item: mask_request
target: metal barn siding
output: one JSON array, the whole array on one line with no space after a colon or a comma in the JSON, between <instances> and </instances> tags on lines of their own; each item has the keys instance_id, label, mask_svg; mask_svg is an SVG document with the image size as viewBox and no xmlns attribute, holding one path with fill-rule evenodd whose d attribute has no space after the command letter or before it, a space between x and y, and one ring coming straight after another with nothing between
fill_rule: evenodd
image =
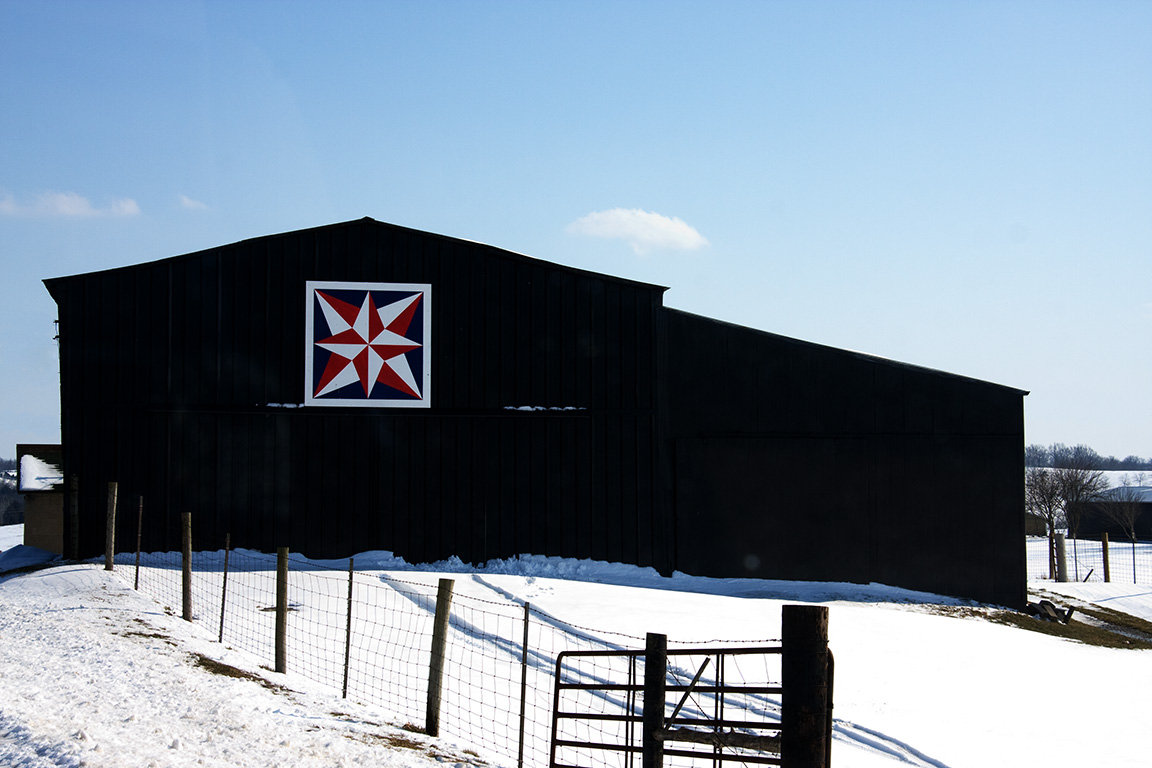
<instances>
[{"instance_id":1,"label":"metal barn siding","mask_svg":"<svg viewBox=\"0 0 1152 768\"><path fill-rule=\"evenodd\" d=\"M574 270L494 248L366 220L256 239L139 266L45 281L60 309L63 440L73 448L64 471L80 478L80 555L97 555L104 541L104 499L108 480L121 484L117 536L122 548L136 539L135 498L144 496L144 549L177 550L180 514L191 511L196 548L219 548L229 532L235 545L266 549L284 544L312 556L333 557L379 547L417 561L457 556L477 562L524 552L618 560L671 569L668 512L653 484L657 447L657 320L664 288ZM427 283L432 286L432 406L425 410L304 407L305 282L312 281Z\"/></svg>"},{"instance_id":2,"label":"metal barn siding","mask_svg":"<svg viewBox=\"0 0 1152 768\"><path fill-rule=\"evenodd\" d=\"M340 557L370 549L388 549L414 562L458 556L472 562L527 553L619 561L707 575L881 582L1016 605L1024 600L1022 391L779 337L663 308L663 288L572 269L483 245L365 220L264 237L142 265L45 281L59 307L64 473L79 478L79 555L94 556L104 547L106 482L121 484L116 536L122 550L136 541L136 498L144 496L143 547L149 551L179 549L180 514L191 512L196 549L219 549L229 533L234 545L266 550L285 545L315 557ZM431 398L428 408L305 406L307 283L375 283L430 286Z\"/></svg>"},{"instance_id":3,"label":"metal barn siding","mask_svg":"<svg viewBox=\"0 0 1152 768\"><path fill-rule=\"evenodd\" d=\"M669 434L675 445L677 536L676 563L679 570L704 575L885 583L1015 606L1024 603L1026 578L1023 542L1023 435L1022 391L786 338L666 309L668 344L678 363L669 380Z\"/></svg>"}]
</instances>

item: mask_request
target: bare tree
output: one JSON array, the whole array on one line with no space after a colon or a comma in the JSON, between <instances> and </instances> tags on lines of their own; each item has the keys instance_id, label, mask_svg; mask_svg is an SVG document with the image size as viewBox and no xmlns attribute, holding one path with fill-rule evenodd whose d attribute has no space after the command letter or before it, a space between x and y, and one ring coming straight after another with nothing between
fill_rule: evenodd
<instances>
[{"instance_id":1,"label":"bare tree","mask_svg":"<svg viewBox=\"0 0 1152 768\"><path fill-rule=\"evenodd\" d=\"M1042 518L1048 529L1050 578L1055 574L1055 534L1057 528L1066 527L1073 541L1074 559L1077 538L1083 514L1108 486L1107 480L1099 466L1099 455L1083 445L1072 448L1057 444L1051 447L1052 456L1059 458L1059 465L1052 468L1028 467L1025 473L1026 506L1028 511Z\"/></svg>"},{"instance_id":2,"label":"bare tree","mask_svg":"<svg viewBox=\"0 0 1152 768\"><path fill-rule=\"evenodd\" d=\"M0 484L0 525L10 525L24 522L24 499L15 489L14 485Z\"/></svg>"},{"instance_id":3,"label":"bare tree","mask_svg":"<svg viewBox=\"0 0 1152 768\"><path fill-rule=\"evenodd\" d=\"M1044 520L1046 527L1049 545L1049 578L1055 578L1056 569L1055 564L1056 553L1055 540L1056 529L1064 525L1064 509L1059 487L1054 471L1041 467L1028 467L1025 472L1025 492L1026 510Z\"/></svg>"},{"instance_id":4,"label":"bare tree","mask_svg":"<svg viewBox=\"0 0 1152 768\"><path fill-rule=\"evenodd\" d=\"M1078 445L1066 452L1062 461L1053 469L1063 509L1065 519L1073 545L1073 557L1077 582L1079 578L1079 566L1077 552L1077 541L1081 522L1085 513L1108 487L1108 482L1101 468L1101 460L1098 454L1088 446Z\"/></svg>"},{"instance_id":5,"label":"bare tree","mask_svg":"<svg viewBox=\"0 0 1152 768\"><path fill-rule=\"evenodd\" d=\"M1096 504L1096 508L1104 517L1122 528L1132 544L1133 570L1133 579L1136 580L1136 565L1135 546L1137 538L1135 524L1143 511L1144 491L1143 487L1144 477L1141 472L1134 480L1127 475L1122 478L1122 485L1112 490Z\"/></svg>"},{"instance_id":6,"label":"bare tree","mask_svg":"<svg viewBox=\"0 0 1152 768\"><path fill-rule=\"evenodd\" d=\"M1077 538L1082 517L1089 504L1097 500L1108 487L1108 482L1099 466L1099 461L1094 452L1084 453L1074 452L1064 463L1064 465L1053 470L1069 533L1073 539Z\"/></svg>"},{"instance_id":7,"label":"bare tree","mask_svg":"<svg viewBox=\"0 0 1152 768\"><path fill-rule=\"evenodd\" d=\"M1120 469L1140 469L1150 463L1146 460L1134 454L1126 457L1120 462Z\"/></svg>"},{"instance_id":8,"label":"bare tree","mask_svg":"<svg viewBox=\"0 0 1152 768\"><path fill-rule=\"evenodd\" d=\"M1025 447L1025 467L1045 467L1051 465L1050 451L1047 447L1037 444L1030 444Z\"/></svg>"},{"instance_id":9,"label":"bare tree","mask_svg":"<svg viewBox=\"0 0 1152 768\"><path fill-rule=\"evenodd\" d=\"M0 525L10 525L24 522L24 498L17 492L16 485L16 461L11 459L0 459Z\"/></svg>"}]
</instances>

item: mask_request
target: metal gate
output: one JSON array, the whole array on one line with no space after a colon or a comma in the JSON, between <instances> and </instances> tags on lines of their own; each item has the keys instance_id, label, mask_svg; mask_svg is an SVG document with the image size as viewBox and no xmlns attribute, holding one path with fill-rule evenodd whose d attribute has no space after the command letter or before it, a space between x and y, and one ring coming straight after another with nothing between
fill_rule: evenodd
<instances>
[{"instance_id":1,"label":"metal gate","mask_svg":"<svg viewBox=\"0 0 1152 768\"><path fill-rule=\"evenodd\" d=\"M720 768L725 764L781 765L787 768L828 768L830 763L833 657L827 646L827 609L804 606L801 611L823 611L824 636L811 643L809 635L800 631L790 646L787 620L784 643L780 646L688 648L669 649L664 635L649 634L645 650L561 652L556 666L549 768L699 768L705 765ZM784 700L793 702L791 710L785 710Z\"/></svg>"},{"instance_id":2,"label":"metal gate","mask_svg":"<svg viewBox=\"0 0 1152 768\"><path fill-rule=\"evenodd\" d=\"M749 670L779 669L780 646L747 648L688 648L666 652L668 664L664 689L667 695L656 740L666 765L720 765L726 762L779 765L781 717L779 678L754 680ZM617 651L562 652L557 660L550 765L554 768L638 768L644 749L644 714L646 651Z\"/></svg>"}]
</instances>

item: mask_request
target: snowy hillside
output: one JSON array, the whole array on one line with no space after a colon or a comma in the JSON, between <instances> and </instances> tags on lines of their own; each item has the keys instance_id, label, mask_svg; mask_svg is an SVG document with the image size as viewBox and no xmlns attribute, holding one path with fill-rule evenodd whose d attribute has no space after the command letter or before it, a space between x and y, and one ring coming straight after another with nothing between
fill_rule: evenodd
<instances>
[{"instance_id":1,"label":"snowy hillside","mask_svg":"<svg viewBox=\"0 0 1152 768\"><path fill-rule=\"evenodd\" d=\"M780 606L790 601L829 604L831 646L836 655L834 764L839 768L883 766L1147 766L1145 693L1152 688L1152 651L1094 647L980 619L994 611L954 600L877 586L659 577L648 569L551 558L523 558L480 573L460 563L445 564L463 591L507 593L575 623L636 635L659 630L678 640L779 637ZM267 661L218 645L204 628L183 622L130 588L127 568L110 574L96 564L66 566L0 579L0 753L0 764L8 766L327 766L510 763L464 751L468 747L405 732L391 714L371 705L340 700L340 695L292 675L277 675L262 667ZM1152 601L1145 586L1060 584L1062 591L1152 618ZM425 572L396 560L404 578L434 583L441 570Z\"/></svg>"}]
</instances>

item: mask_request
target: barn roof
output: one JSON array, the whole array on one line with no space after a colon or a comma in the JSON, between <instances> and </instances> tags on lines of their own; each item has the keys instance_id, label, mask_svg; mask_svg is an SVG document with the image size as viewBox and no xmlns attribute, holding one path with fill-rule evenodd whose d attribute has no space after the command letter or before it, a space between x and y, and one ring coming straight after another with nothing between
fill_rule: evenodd
<instances>
[{"instance_id":1,"label":"barn roof","mask_svg":"<svg viewBox=\"0 0 1152 768\"><path fill-rule=\"evenodd\" d=\"M667 286L657 285L564 265L479 242L425 231L379 221L370 217L250 238L219 246L147 262L104 270L45 279L46 288L57 302L62 298L56 290L58 286L74 282L81 282L99 275L127 274L160 263L174 263L200 257L206 254L252 244L292 238L350 227L374 227L405 233L422 238L469 245L480 250L488 257L511 260L541 266L568 274L582 276L602 281L645 288L663 293L668 290ZM958 380L1006 389L1027 396L1029 391L927 367L893 360L872 354L839 348L807 341L700 315L665 306L665 311L724 327L741 330L779 341L834 353L852 356L872 362L899 368L929 373Z\"/></svg>"},{"instance_id":2,"label":"barn roof","mask_svg":"<svg viewBox=\"0 0 1152 768\"><path fill-rule=\"evenodd\" d=\"M1101 494L1102 500L1116 502L1135 501L1143 503L1152 503L1152 486L1121 486L1108 489Z\"/></svg>"},{"instance_id":3,"label":"barn roof","mask_svg":"<svg viewBox=\"0 0 1152 768\"><path fill-rule=\"evenodd\" d=\"M870 362L908 370L922 372L966 382L1000 388L1026 396L1030 391L928 367L894 360L873 354L830 346L803 340L684 311L666 307L665 311L678 314L695 320L746 332L783 343L802 346L828 353L846 355Z\"/></svg>"},{"instance_id":4,"label":"barn roof","mask_svg":"<svg viewBox=\"0 0 1152 768\"><path fill-rule=\"evenodd\" d=\"M375 227L407 233L423 238L470 245L483 251L487 256L537 265L574 275L580 275L604 281L653 289L663 293L669 287L629 279L563 265L476 241L439 234L379 221L370 217L244 239L228 244L132 265L47 279L43 281L54 299L58 297L54 289L58 285L75 281L81 281L97 275L108 275L146 268L159 262L177 262L202 256L208 253L261 242L267 242L298 237L303 235L359 226Z\"/></svg>"}]
</instances>

